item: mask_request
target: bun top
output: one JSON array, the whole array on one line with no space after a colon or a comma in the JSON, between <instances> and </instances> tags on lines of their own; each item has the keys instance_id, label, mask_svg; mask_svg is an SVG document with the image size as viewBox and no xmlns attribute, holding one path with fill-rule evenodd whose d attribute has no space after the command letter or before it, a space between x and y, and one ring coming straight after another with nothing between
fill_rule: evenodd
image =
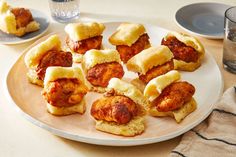
<instances>
[{"instance_id":1,"label":"bun top","mask_svg":"<svg viewBox=\"0 0 236 157\"><path fill-rule=\"evenodd\" d=\"M143 25L142 24L128 23L122 23L117 29L115 33L113 33L109 39L109 42L113 45L126 45L130 46L138 40L140 36L144 34L145 33L145 29Z\"/></svg>"},{"instance_id":2,"label":"bun top","mask_svg":"<svg viewBox=\"0 0 236 157\"><path fill-rule=\"evenodd\" d=\"M85 71L86 71L91 68L98 64L113 62L116 62L121 63L120 56L117 50L110 49L100 50L93 49L88 51L83 55L82 64L82 66Z\"/></svg>"},{"instance_id":3,"label":"bun top","mask_svg":"<svg viewBox=\"0 0 236 157\"><path fill-rule=\"evenodd\" d=\"M166 35L165 39L166 39L171 36L173 36L177 38L178 40L182 42L188 46L189 46L195 49L198 53L203 54L205 53L204 47L203 46L197 38L181 33L175 32L170 32Z\"/></svg>"},{"instance_id":4,"label":"bun top","mask_svg":"<svg viewBox=\"0 0 236 157\"><path fill-rule=\"evenodd\" d=\"M15 15L11 12L11 6L9 6L5 0L1 0L0 3L0 28L3 32L13 34L17 36L21 36L28 32L30 32L35 31L39 29L40 25L39 23L33 20L34 21L32 21L24 27L21 27L17 28L16 19Z\"/></svg>"},{"instance_id":5,"label":"bun top","mask_svg":"<svg viewBox=\"0 0 236 157\"><path fill-rule=\"evenodd\" d=\"M58 36L56 35L52 35L46 40L40 43L29 50L25 56L25 63L28 68L37 68L38 65L41 59L47 52L52 50L59 51L61 50L61 42Z\"/></svg>"},{"instance_id":6,"label":"bun top","mask_svg":"<svg viewBox=\"0 0 236 157\"><path fill-rule=\"evenodd\" d=\"M151 69L156 66L161 65L169 61L174 57L172 53L168 47L166 46L160 45L162 46L151 47L142 51L133 57L128 61L126 65L128 70L140 73L145 75L147 71Z\"/></svg>"},{"instance_id":7,"label":"bun top","mask_svg":"<svg viewBox=\"0 0 236 157\"><path fill-rule=\"evenodd\" d=\"M115 90L115 94L116 93L119 95L123 95L129 98L135 102L136 104L140 105L145 108L148 106L148 101L143 95L141 91L135 86L131 84L117 78L112 78L109 82L108 87L107 85L107 90L109 91L113 89Z\"/></svg>"},{"instance_id":8,"label":"bun top","mask_svg":"<svg viewBox=\"0 0 236 157\"><path fill-rule=\"evenodd\" d=\"M148 101L152 101L159 96L163 89L165 88L172 83L179 80L181 77L180 73L178 71L174 70L172 70L165 74L157 77L151 80L146 86L144 90L144 96L145 96L150 100Z\"/></svg>"},{"instance_id":9,"label":"bun top","mask_svg":"<svg viewBox=\"0 0 236 157\"><path fill-rule=\"evenodd\" d=\"M98 36L102 34L105 28L105 26L101 23L91 22L89 23L71 23L66 25L65 28L65 32L67 33L71 40L75 41L79 41L93 37Z\"/></svg>"},{"instance_id":10,"label":"bun top","mask_svg":"<svg viewBox=\"0 0 236 157\"><path fill-rule=\"evenodd\" d=\"M49 82L54 81L59 79L68 78L68 79L75 78L79 80L84 84L85 84L85 81L84 76L81 69L78 67L65 67L55 66L51 66L46 69L46 72L44 81L44 85L48 84Z\"/></svg>"}]
</instances>

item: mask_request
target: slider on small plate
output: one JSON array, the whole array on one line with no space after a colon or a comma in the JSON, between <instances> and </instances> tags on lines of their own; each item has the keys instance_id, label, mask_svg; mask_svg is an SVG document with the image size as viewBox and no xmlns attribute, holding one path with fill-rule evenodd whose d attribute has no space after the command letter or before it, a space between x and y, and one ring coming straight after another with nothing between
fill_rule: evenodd
<instances>
[{"instance_id":1,"label":"slider on small plate","mask_svg":"<svg viewBox=\"0 0 236 157\"><path fill-rule=\"evenodd\" d=\"M118 78L122 78L124 74L124 71L121 62L119 54L116 50L109 49L101 50L92 49L92 50L87 51L82 60L82 67L84 71L86 78L91 85L91 86L90 90L93 91L103 93L109 82L113 77Z\"/></svg>"},{"instance_id":2,"label":"slider on small plate","mask_svg":"<svg viewBox=\"0 0 236 157\"><path fill-rule=\"evenodd\" d=\"M29 9L21 8L12 8L12 7L8 5L6 1L2 0L1 2L0 0L0 30L8 34L13 34L20 37L21 36L25 35L27 33L36 31L40 29L40 24L36 21L34 19Z\"/></svg>"},{"instance_id":3,"label":"slider on small plate","mask_svg":"<svg viewBox=\"0 0 236 157\"><path fill-rule=\"evenodd\" d=\"M120 54L121 60L125 63L131 58L143 50L149 47L150 47L149 37L143 25L142 24L130 23L122 23L112 35L110 36L109 41L112 45L115 45L117 50Z\"/></svg>"},{"instance_id":4,"label":"slider on small plate","mask_svg":"<svg viewBox=\"0 0 236 157\"><path fill-rule=\"evenodd\" d=\"M156 47L151 47L142 51L138 54L133 57L127 62L126 66L129 71L132 71L138 73L139 77L139 81L138 79L135 79L131 82L135 84L135 82L139 84L138 86L140 87L144 85L144 86L151 80L156 77L164 74L174 69L173 56L172 52L171 52L167 46L154 46Z\"/></svg>"},{"instance_id":5,"label":"slider on small plate","mask_svg":"<svg viewBox=\"0 0 236 157\"><path fill-rule=\"evenodd\" d=\"M96 129L105 132L118 135L127 136L135 136L140 134L144 132L145 128L145 118L144 120L145 112L145 108L148 102L141 92L133 85L121 80L117 78L112 78L109 83L107 93L105 93L103 97L93 102L91 109L91 115L95 118L96 124Z\"/></svg>"},{"instance_id":6,"label":"slider on small plate","mask_svg":"<svg viewBox=\"0 0 236 157\"><path fill-rule=\"evenodd\" d=\"M105 26L101 23L93 22L89 22L91 23L71 23L65 26L65 32L67 33L66 44L68 48L69 48L73 55L73 61L78 63L81 62L83 54L87 53L85 52L91 49L101 49L102 47L102 38L103 38L102 34L105 28Z\"/></svg>"},{"instance_id":7,"label":"slider on small plate","mask_svg":"<svg viewBox=\"0 0 236 157\"><path fill-rule=\"evenodd\" d=\"M86 108L86 103L84 99L84 97L88 91L88 89L84 81L84 77L80 68L78 67L58 67L54 66L56 67L51 67L47 68L44 83L44 88L42 92L42 94L44 98L47 102L47 108L48 112L54 115L61 116L69 115L74 113L78 113L82 114L85 112Z\"/></svg>"},{"instance_id":8,"label":"slider on small plate","mask_svg":"<svg viewBox=\"0 0 236 157\"><path fill-rule=\"evenodd\" d=\"M204 56L205 51L203 45L194 37L193 37L183 34L175 32L169 32L162 40L161 44L164 45L168 46L174 55L174 63L175 69L179 70L188 71L193 71L197 69L197 68L201 66L201 63Z\"/></svg>"},{"instance_id":9,"label":"slider on small plate","mask_svg":"<svg viewBox=\"0 0 236 157\"><path fill-rule=\"evenodd\" d=\"M170 116L174 118L178 124L179 123L183 120L183 119L197 108L197 104L193 96L195 92L195 87L191 84L185 81L179 81L181 76L179 72L175 70L173 70L163 75L157 77L151 80L147 85L144 91L144 96L145 96L149 99L150 103L149 109L149 114L153 116L160 117Z\"/></svg>"},{"instance_id":10,"label":"slider on small plate","mask_svg":"<svg viewBox=\"0 0 236 157\"><path fill-rule=\"evenodd\" d=\"M49 37L49 38L35 46L30 49L26 54L24 60L25 58L25 63L26 65L29 70L27 74L27 76L30 82L37 85L42 86L43 86L43 82L45 75L46 69L51 66L71 67L73 62L72 61L72 55L70 52L66 52L61 49L61 42L58 36L57 35L53 35Z\"/></svg>"}]
</instances>

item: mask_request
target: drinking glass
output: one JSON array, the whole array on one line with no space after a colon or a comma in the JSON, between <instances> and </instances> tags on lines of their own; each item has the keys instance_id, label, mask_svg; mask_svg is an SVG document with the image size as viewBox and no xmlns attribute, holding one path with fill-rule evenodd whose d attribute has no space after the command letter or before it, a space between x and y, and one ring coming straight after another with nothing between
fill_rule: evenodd
<instances>
[{"instance_id":1,"label":"drinking glass","mask_svg":"<svg viewBox=\"0 0 236 157\"><path fill-rule=\"evenodd\" d=\"M49 8L50 6L51 15L53 18L55 20L59 22L63 22L65 23L73 21L75 19L79 18L80 12L79 6L80 2L80 0L49 0Z\"/></svg>"},{"instance_id":2,"label":"drinking glass","mask_svg":"<svg viewBox=\"0 0 236 157\"><path fill-rule=\"evenodd\" d=\"M225 69L233 73L236 73L236 7L232 7L228 9L227 9L225 13L225 21L224 28L225 32L223 44L223 64Z\"/></svg>"}]
</instances>

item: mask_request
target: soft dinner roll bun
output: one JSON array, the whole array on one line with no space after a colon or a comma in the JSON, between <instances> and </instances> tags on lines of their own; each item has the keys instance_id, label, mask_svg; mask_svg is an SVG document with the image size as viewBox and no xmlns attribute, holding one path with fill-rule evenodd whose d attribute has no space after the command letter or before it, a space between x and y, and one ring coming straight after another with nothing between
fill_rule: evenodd
<instances>
[{"instance_id":1,"label":"soft dinner roll bun","mask_svg":"<svg viewBox=\"0 0 236 157\"><path fill-rule=\"evenodd\" d=\"M53 66L47 68L45 77L44 82L44 86L46 86L49 82L64 78L66 78L70 79L75 78L79 80L80 82L84 84L85 82L85 80L82 71L79 67L65 67ZM85 112L86 108L86 103L83 97L83 100L79 103L75 105L67 107L60 107L54 106L48 103L47 104L47 108L48 112L54 115L61 116L63 116L75 113L79 113L83 114Z\"/></svg>"},{"instance_id":2,"label":"soft dinner roll bun","mask_svg":"<svg viewBox=\"0 0 236 157\"><path fill-rule=\"evenodd\" d=\"M165 38L166 39L171 36L173 36L177 38L178 40L182 42L186 45L191 47L195 49L198 53L199 58L198 58L197 62L190 62L188 63L184 61L180 60L178 60L174 59L174 63L175 69L187 71L193 71L199 67L200 67L202 59L203 59L205 52L205 50L203 46L200 42L199 40L194 37L193 37L183 34L176 32L169 32Z\"/></svg>"},{"instance_id":3,"label":"soft dinner roll bun","mask_svg":"<svg viewBox=\"0 0 236 157\"><path fill-rule=\"evenodd\" d=\"M148 102L147 100L139 90L133 85L117 78L112 78L109 82L108 86L107 91L113 90L115 91L115 95L123 95L129 98L138 105L140 110L139 114L126 124L118 124L114 122L109 122L102 120L96 120L96 129L102 131L118 135L127 136L134 136L140 134L144 131L145 127L144 123L145 119L144 117L146 112L146 107L148 107Z\"/></svg>"},{"instance_id":4,"label":"soft dinner roll bun","mask_svg":"<svg viewBox=\"0 0 236 157\"><path fill-rule=\"evenodd\" d=\"M151 106L149 112L149 114L153 116L162 117L169 116L175 118L176 122L179 123L188 115L195 110L196 110L197 106L197 104L194 98L192 98L189 102L185 103L182 107L176 110L167 112L159 112L156 108L155 106Z\"/></svg>"},{"instance_id":5,"label":"soft dinner roll bun","mask_svg":"<svg viewBox=\"0 0 236 157\"><path fill-rule=\"evenodd\" d=\"M96 129L101 131L106 132L117 135L121 135L124 136L129 137L141 134L145 130L145 126L144 124L145 120L144 117L136 117L131 120L131 121L126 124L117 125L115 122L109 122L101 120L96 120Z\"/></svg>"},{"instance_id":6,"label":"soft dinner roll bun","mask_svg":"<svg viewBox=\"0 0 236 157\"><path fill-rule=\"evenodd\" d=\"M166 87L174 82L178 81L180 78L180 74L178 71L174 70L171 71L163 75L157 77L153 79L149 82L144 90L144 95L149 98L149 101L151 102L160 95L164 88L166 88ZM153 116L161 117L170 116L174 118L175 118L176 122L179 123L188 115L192 112L197 108L197 104L193 97L192 98L189 102L185 103L182 107L176 110L165 112L161 112L156 109L156 105L150 103L149 109L149 114Z\"/></svg>"},{"instance_id":7,"label":"soft dinner roll bun","mask_svg":"<svg viewBox=\"0 0 236 157\"><path fill-rule=\"evenodd\" d=\"M109 42L113 45L126 45L130 46L138 40L140 36L144 34L145 33L145 29L143 25L142 24L128 23L122 23L117 29L115 33L113 33L109 39Z\"/></svg>"},{"instance_id":8,"label":"soft dinner roll bun","mask_svg":"<svg viewBox=\"0 0 236 157\"><path fill-rule=\"evenodd\" d=\"M53 50L60 51L61 49L61 43L59 37L56 35L52 35L46 40L40 43L29 50L26 54L24 60L26 65L29 69L28 73L27 74L28 79L31 83L36 84L40 86L43 86L43 81L38 79L37 72L36 74L36 69L39 64L41 59L48 51Z\"/></svg>"},{"instance_id":9,"label":"soft dinner roll bun","mask_svg":"<svg viewBox=\"0 0 236 157\"><path fill-rule=\"evenodd\" d=\"M146 86L144 90L144 96L148 97L149 101L152 101L159 96L163 89L165 88L172 83L176 81L180 80L181 76L179 72L175 70L171 70L165 74L157 77L151 80Z\"/></svg>"},{"instance_id":10,"label":"soft dinner roll bun","mask_svg":"<svg viewBox=\"0 0 236 157\"><path fill-rule=\"evenodd\" d=\"M38 64L39 64L41 59L48 51L53 50L60 51L61 49L61 42L58 36L56 35L52 35L46 40L40 43L29 50L25 56L24 61L25 59L25 63L28 68L32 68L33 69L37 68Z\"/></svg>"},{"instance_id":11,"label":"soft dinner roll bun","mask_svg":"<svg viewBox=\"0 0 236 157\"><path fill-rule=\"evenodd\" d=\"M56 66L52 66L47 68L44 81L44 85L45 85L50 82L53 81L60 79L66 78L70 79L75 78L79 80L81 81L79 82L85 83L85 79L81 69L78 67L64 67Z\"/></svg>"},{"instance_id":12,"label":"soft dinner roll bun","mask_svg":"<svg viewBox=\"0 0 236 157\"><path fill-rule=\"evenodd\" d=\"M17 28L17 26L15 16L11 11L11 7L8 5L6 1L2 0L0 2L0 29L4 32L9 34L13 34L17 36L22 36L27 33L30 32L32 32L38 30L40 28L40 24L38 22L34 21L32 21L25 26L27 27L23 27Z\"/></svg>"},{"instance_id":13,"label":"soft dinner roll bun","mask_svg":"<svg viewBox=\"0 0 236 157\"><path fill-rule=\"evenodd\" d=\"M94 22L90 22L88 23L71 23L66 25L65 28L65 32L67 33L71 40L75 41L79 41L93 37L101 35L105 28L105 26L101 23Z\"/></svg>"},{"instance_id":14,"label":"soft dinner roll bun","mask_svg":"<svg viewBox=\"0 0 236 157\"><path fill-rule=\"evenodd\" d=\"M174 57L172 53L168 47L166 46L160 45L162 46L151 47L142 51L133 57L129 60L128 61L126 65L128 70L139 73L145 75L147 71L151 69L156 66L161 65L169 61Z\"/></svg>"},{"instance_id":15,"label":"soft dinner roll bun","mask_svg":"<svg viewBox=\"0 0 236 157\"><path fill-rule=\"evenodd\" d=\"M75 105L68 107L58 107L51 105L48 103L47 104L47 108L48 112L54 115L59 116L64 116L69 115L74 113L78 113L83 114L85 112L86 108L86 103L83 97L83 100L79 103Z\"/></svg>"},{"instance_id":16,"label":"soft dinner roll bun","mask_svg":"<svg viewBox=\"0 0 236 157\"><path fill-rule=\"evenodd\" d=\"M82 64L83 70L86 72L91 68L98 64L113 62L116 62L121 63L120 55L119 54L117 50L109 49L101 50L93 49L88 51L83 55Z\"/></svg>"},{"instance_id":17,"label":"soft dinner roll bun","mask_svg":"<svg viewBox=\"0 0 236 157\"><path fill-rule=\"evenodd\" d=\"M88 51L83 55L81 66L82 65L83 70L86 76L88 70L98 64L113 62L116 62L121 63L120 55L119 54L117 50L110 49L100 50L94 49L92 49ZM93 86L90 82L87 81L87 82L89 86L90 91L98 92L100 93L104 93L106 90L106 88L97 86Z\"/></svg>"}]
</instances>

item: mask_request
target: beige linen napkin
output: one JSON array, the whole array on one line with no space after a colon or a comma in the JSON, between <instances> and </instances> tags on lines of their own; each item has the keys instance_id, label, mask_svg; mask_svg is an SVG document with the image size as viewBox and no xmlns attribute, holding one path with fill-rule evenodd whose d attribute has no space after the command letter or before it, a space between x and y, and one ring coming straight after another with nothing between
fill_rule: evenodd
<instances>
[{"instance_id":1,"label":"beige linen napkin","mask_svg":"<svg viewBox=\"0 0 236 157\"><path fill-rule=\"evenodd\" d=\"M232 87L227 90L223 95L221 99L214 107L213 111L209 117L204 121L196 127L183 135L182 139L179 145L171 152L170 157L236 157L236 98L235 89Z\"/></svg>"}]
</instances>

